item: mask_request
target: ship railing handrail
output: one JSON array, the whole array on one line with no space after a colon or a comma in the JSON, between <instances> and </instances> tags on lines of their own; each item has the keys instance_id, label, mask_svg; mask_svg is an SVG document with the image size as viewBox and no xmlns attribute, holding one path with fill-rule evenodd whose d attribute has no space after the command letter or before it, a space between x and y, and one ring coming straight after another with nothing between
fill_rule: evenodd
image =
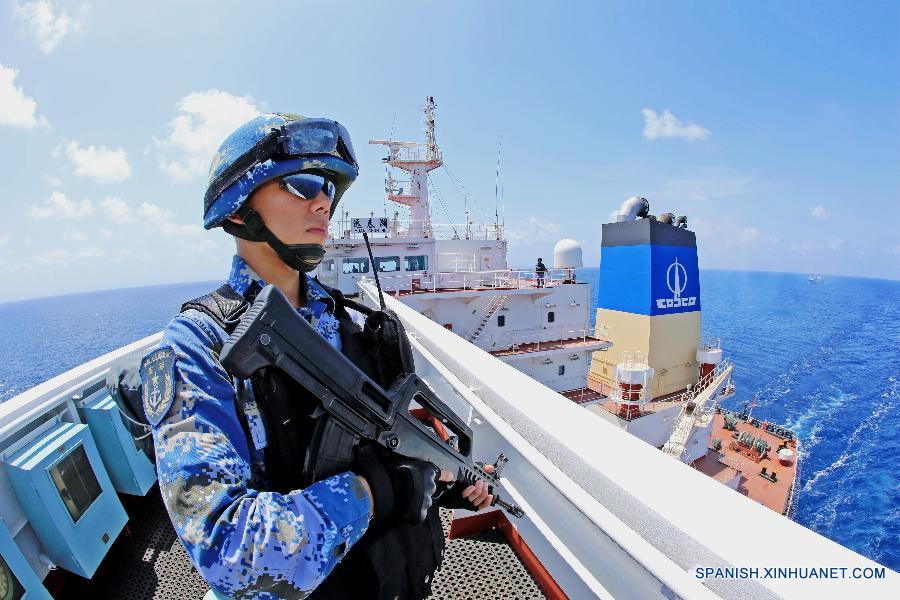
<instances>
[{"instance_id":1,"label":"ship railing handrail","mask_svg":"<svg viewBox=\"0 0 900 600\"><path fill-rule=\"evenodd\" d=\"M786 505L786 510L785 515L792 520L798 506L798 497L797 490L799 482L802 480L801 475L802 461L800 449L801 444L798 438L794 450L795 471L791 490Z\"/></svg>"},{"instance_id":2,"label":"ship railing handrail","mask_svg":"<svg viewBox=\"0 0 900 600\"><path fill-rule=\"evenodd\" d=\"M582 343L593 341L602 343L609 341L595 335L595 330L590 328L582 329L572 329L565 327L543 329L539 328L516 330L499 334L491 334L481 337L473 343L480 348L490 352L499 351L531 344L535 344L536 348L527 350L533 352L564 347L560 342L569 342L578 341Z\"/></svg>"},{"instance_id":3,"label":"ship railing handrail","mask_svg":"<svg viewBox=\"0 0 900 600\"><path fill-rule=\"evenodd\" d=\"M664 445L664 451L668 454L680 458L686 450L685 444L695 424L704 416L710 414L715 408L714 396L718 394L720 389L726 384L732 373L733 366L729 358L721 362L705 377L700 380L696 388L687 390L681 397L682 404L670 437ZM692 411L688 414L689 405L693 400L700 400L690 409Z\"/></svg>"},{"instance_id":4,"label":"ship railing handrail","mask_svg":"<svg viewBox=\"0 0 900 600\"><path fill-rule=\"evenodd\" d=\"M82 390L103 379L112 363L122 357L134 352L153 349L159 342L163 332L158 332L118 349L112 351L58 375L0 404L0 447L5 447L7 440L42 414L51 411L63 404L68 404L70 411L74 414L73 396Z\"/></svg>"},{"instance_id":5,"label":"ship railing handrail","mask_svg":"<svg viewBox=\"0 0 900 600\"><path fill-rule=\"evenodd\" d=\"M620 364L626 369L633 369L641 367L649 367L646 354L642 351L631 350L627 350L620 353L619 363L617 363L617 368Z\"/></svg>"},{"instance_id":6,"label":"ship railing handrail","mask_svg":"<svg viewBox=\"0 0 900 600\"><path fill-rule=\"evenodd\" d=\"M699 348L702 351L717 350L721 350L721 339L718 337L711 337L704 339Z\"/></svg>"},{"instance_id":7,"label":"ship railing handrail","mask_svg":"<svg viewBox=\"0 0 900 600\"><path fill-rule=\"evenodd\" d=\"M389 147L389 156L382 160L385 162L434 162L442 160L442 153L439 149L436 153L432 152L428 144L413 142L398 142L388 141L382 142L378 142Z\"/></svg>"},{"instance_id":8,"label":"ship railing handrail","mask_svg":"<svg viewBox=\"0 0 900 600\"><path fill-rule=\"evenodd\" d=\"M686 403L694 399L716 380L723 371L733 366L732 360L727 356L709 372L705 376L700 378L697 383L689 387L681 395L676 397L674 401Z\"/></svg>"},{"instance_id":9,"label":"ship railing handrail","mask_svg":"<svg viewBox=\"0 0 900 600\"><path fill-rule=\"evenodd\" d=\"M777 539L810 564L880 567L877 563L823 537L736 493L684 464L661 455L658 450L492 356L393 298L386 299L414 338L414 347L425 349L432 358L416 362L429 372L422 375L454 407L470 423L476 436L475 454L505 452L510 459L505 472L503 488L526 512L525 518L510 521L554 578L574 597L611 596L616 584L632 586L620 594L640 597L638 587L654 579L670 589L657 587L645 596L709 597L711 592L726 598L797 596L797 581L760 579L698 582L694 567L759 566L771 564L770 539ZM850 581L803 580L803 593L850 592ZM361 299L374 307L378 303L374 285L363 283ZM878 591L890 581L853 580L852 585ZM586 583L571 585L573 572ZM897 576L887 568L888 580Z\"/></svg>"},{"instance_id":10,"label":"ship railing handrail","mask_svg":"<svg viewBox=\"0 0 900 600\"><path fill-rule=\"evenodd\" d=\"M370 216L361 217L344 216L331 224L329 232L329 241L336 242L343 240L362 240L362 232L354 229L352 225L353 219L371 219L379 221L387 219L386 232L375 232L368 235L371 240L378 240L419 238L443 240L490 240L499 241L504 239L504 228L503 224L485 223L437 223L429 220L417 219L400 219L392 217L382 217Z\"/></svg>"},{"instance_id":11,"label":"ship railing handrail","mask_svg":"<svg viewBox=\"0 0 900 600\"><path fill-rule=\"evenodd\" d=\"M472 291L498 290L532 288L550 288L560 284L573 282L573 269L558 269L548 270L545 274L542 285L535 285L540 280L534 270L520 269L496 269L472 270L441 271L393 272L398 274L385 274L390 272L379 272L378 276L383 290L395 293L404 292L429 292L436 293L446 289ZM359 280L374 279L374 275L366 272Z\"/></svg>"}]
</instances>

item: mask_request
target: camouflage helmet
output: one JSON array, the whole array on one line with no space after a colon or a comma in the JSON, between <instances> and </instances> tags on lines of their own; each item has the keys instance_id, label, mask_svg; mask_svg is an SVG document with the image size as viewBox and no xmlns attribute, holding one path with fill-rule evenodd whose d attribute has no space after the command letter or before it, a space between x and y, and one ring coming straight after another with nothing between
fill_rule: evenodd
<instances>
[{"instance_id":1,"label":"camouflage helmet","mask_svg":"<svg viewBox=\"0 0 900 600\"><path fill-rule=\"evenodd\" d=\"M220 226L246 202L252 192L262 184L285 175L301 172L319 175L331 181L336 188L329 219L341 197L358 175L358 165L347 129L335 121L317 118L313 119L291 114L270 113L258 116L239 127L223 141L213 158L204 203L204 228L209 229Z\"/></svg>"}]
</instances>

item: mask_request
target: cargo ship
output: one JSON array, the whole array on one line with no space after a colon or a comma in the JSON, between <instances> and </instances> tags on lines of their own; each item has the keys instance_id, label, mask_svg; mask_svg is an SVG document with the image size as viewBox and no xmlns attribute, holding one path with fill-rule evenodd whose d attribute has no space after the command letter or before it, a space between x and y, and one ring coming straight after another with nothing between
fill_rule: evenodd
<instances>
[{"instance_id":1,"label":"cargo ship","mask_svg":"<svg viewBox=\"0 0 900 600\"><path fill-rule=\"evenodd\" d=\"M381 288L406 305L587 410L780 514L792 514L798 469L799 441L790 429L752 416L747 410L726 413L719 404L734 396L733 365L724 353L719 338L701 340L701 302L696 236L687 227L687 217L666 213L652 216L648 200L635 196L621 203L615 222L602 224L599 291L577 280L576 268L584 266L582 249L574 239L562 238L547 253L554 261L547 271L510 267L507 260L508 244L500 214L490 223L473 223L467 212L464 223L437 223L432 219L429 174L444 164L436 138L435 101L428 97L424 109L424 141L369 140L386 148L385 216L341 214L332 227L318 279L352 297L360 294L360 284L378 277ZM590 294L598 294L594 328L590 328Z\"/></svg>"}]
</instances>

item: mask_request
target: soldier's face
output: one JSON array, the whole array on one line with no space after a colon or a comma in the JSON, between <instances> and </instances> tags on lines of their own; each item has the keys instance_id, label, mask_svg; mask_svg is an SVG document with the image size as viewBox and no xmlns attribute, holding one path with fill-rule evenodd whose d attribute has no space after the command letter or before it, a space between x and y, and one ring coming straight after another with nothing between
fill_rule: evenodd
<instances>
[{"instance_id":1,"label":"soldier's face","mask_svg":"<svg viewBox=\"0 0 900 600\"><path fill-rule=\"evenodd\" d=\"M325 193L321 192L313 199L302 199L281 188L276 180L268 182L257 189L251 197L248 204L261 215L267 226L277 238L286 244L323 244L327 237L329 212L332 202Z\"/></svg>"}]
</instances>

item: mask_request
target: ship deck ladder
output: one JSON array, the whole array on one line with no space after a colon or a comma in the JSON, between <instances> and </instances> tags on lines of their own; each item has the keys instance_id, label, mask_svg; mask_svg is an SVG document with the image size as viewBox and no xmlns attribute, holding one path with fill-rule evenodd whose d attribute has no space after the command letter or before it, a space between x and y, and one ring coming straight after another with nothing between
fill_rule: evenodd
<instances>
[{"instance_id":1,"label":"ship deck ladder","mask_svg":"<svg viewBox=\"0 0 900 600\"><path fill-rule=\"evenodd\" d=\"M475 328L469 335L467 339L471 342L475 341L483 331L492 317L503 305L510 296L502 294L500 295L492 296L486 306L485 312L480 320L479 324Z\"/></svg>"},{"instance_id":2,"label":"ship deck ladder","mask_svg":"<svg viewBox=\"0 0 900 600\"><path fill-rule=\"evenodd\" d=\"M734 366L731 361L726 359L716 367L712 374L712 381L706 386L699 390L693 390L686 392L682 397L682 408L678 416L670 438L663 446L663 451L670 455L680 459L690 434L697 422L707 414L710 410L704 410L706 403L716 396L722 387L730 380ZM695 403L693 409L689 411L687 406L691 402Z\"/></svg>"}]
</instances>

